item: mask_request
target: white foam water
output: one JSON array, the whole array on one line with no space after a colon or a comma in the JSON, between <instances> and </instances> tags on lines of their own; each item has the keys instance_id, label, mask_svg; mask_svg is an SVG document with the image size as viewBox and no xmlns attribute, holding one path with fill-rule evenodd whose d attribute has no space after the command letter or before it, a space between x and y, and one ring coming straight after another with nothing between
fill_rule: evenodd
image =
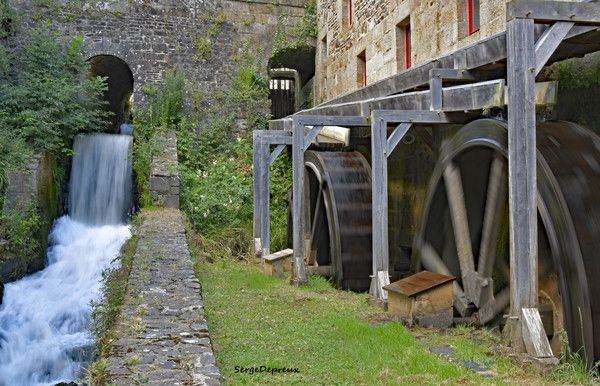
<instances>
[{"instance_id":1,"label":"white foam water","mask_svg":"<svg viewBox=\"0 0 600 386\"><path fill-rule=\"evenodd\" d=\"M47 256L47 267L43 270L5 286L3 302L0 308L0 386L49 385L76 380L81 377L94 349L94 338L91 328L92 303L101 296L102 274L105 270L117 266L115 260L123 244L131 235L129 226L123 224L131 198L131 164L130 159L131 137L115 135L91 135L76 138L71 179L71 215L62 217L56 221L50 235L50 246Z\"/></svg>"}]
</instances>

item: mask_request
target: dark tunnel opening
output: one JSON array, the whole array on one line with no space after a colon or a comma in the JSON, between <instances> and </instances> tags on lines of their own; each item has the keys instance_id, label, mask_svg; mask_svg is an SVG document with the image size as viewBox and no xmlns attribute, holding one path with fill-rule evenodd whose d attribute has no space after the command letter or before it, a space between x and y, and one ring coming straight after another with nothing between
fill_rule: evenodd
<instances>
[{"instance_id":1,"label":"dark tunnel opening","mask_svg":"<svg viewBox=\"0 0 600 386\"><path fill-rule=\"evenodd\" d=\"M121 124L131 122L131 98L133 93L134 79L132 71L126 62L116 56L110 55L98 55L90 58L91 68L91 76L98 76L107 77L107 82L108 88L104 95L104 97L108 103L107 108L114 113L112 121L112 126L106 130L118 133Z\"/></svg>"}]
</instances>

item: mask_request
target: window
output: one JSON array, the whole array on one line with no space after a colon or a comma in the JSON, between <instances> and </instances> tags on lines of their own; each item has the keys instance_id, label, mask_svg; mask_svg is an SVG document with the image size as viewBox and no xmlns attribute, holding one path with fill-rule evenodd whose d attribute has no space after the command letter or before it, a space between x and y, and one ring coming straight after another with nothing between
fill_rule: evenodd
<instances>
[{"instance_id":1,"label":"window","mask_svg":"<svg viewBox=\"0 0 600 386\"><path fill-rule=\"evenodd\" d=\"M357 85L359 88L367 85L367 80L366 57L366 52L364 49L357 57Z\"/></svg>"},{"instance_id":2,"label":"window","mask_svg":"<svg viewBox=\"0 0 600 386\"><path fill-rule=\"evenodd\" d=\"M411 41L410 18L406 18L401 22L396 25L396 52L397 70L400 71L407 69L411 67Z\"/></svg>"},{"instance_id":3,"label":"window","mask_svg":"<svg viewBox=\"0 0 600 386\"><path fill-rule=\"evenodd\" d=\"M343 7L342 11L343 23L347 25L351 25L353 21L353 1L351 0L342 0L343 2Z\"/></svg>"},{"instance_id":4,"label":"window","mask_svg":"<svg viewBox=\"0 0 600 386\"><path fill-rule=\"evenodd\" d=\"M468 34L470 35L480 30L480 0L467 0L468 27Z\"/></svg>"}]
</instances>

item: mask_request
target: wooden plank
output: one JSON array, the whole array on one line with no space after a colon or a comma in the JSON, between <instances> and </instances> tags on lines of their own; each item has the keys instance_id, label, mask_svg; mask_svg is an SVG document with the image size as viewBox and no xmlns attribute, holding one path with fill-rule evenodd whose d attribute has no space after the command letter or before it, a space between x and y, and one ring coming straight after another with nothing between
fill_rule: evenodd
<instances>
[{"instance_id":1,"label":"wooden plank","mask_svg":"<svg viewBox=\"0 0 600 386\"><path fill-rule=\"evenodd\" d=\"M400 123L394 130L387 140L386 156L389 157L412 125L411 123Z\"/></svg>"},{"instance_id":2,"label":"wooden plank","mask_svg":"<svg viewBox=\"0 0 600 386\"><path fill-rule=\"evenodd\" d=\"M387 144L387 122L383 116L385 115L374 111L372 115L371 126L372 190L372 211L373 275L370 294L376 299L385 299L388 293L382 290L383 285L389 284L388 266L389 262L388 237L388 201L387 158L386 154ZM387 276L387 283L381 281Z\"/></svg>"},{"instance_id":3,"label":"wooden plank","mask_svg":"<svg viewBox=\"0 0 600 386\"><path fill-rule=\"evenodd\" d=\"M287 145L283 145L279 144L281 145L277 145L273 151L270 155L269 165L273 165L273 164L281 153L282 153L286 146Z\"/></svg>"},{"instance_id":4,"label":"wooden plank","mask_svg":"<svg viewBox=\"0 0 600 386\"><path fill-rule=\"evenodd\" d=\"M537 303L538 284L537 279L537 204L536 156L535 77L533 70L535 66L533 20L527 19L515 19L507 22L508 67L507 71L509 88L508 93L509 102L508 117L508 151L510 238L510 266L511 316L519 318L522 308L534 307ZM512 336L513 344L518 347L520 337Z\"/></svg>"},{"instance_id":5,"label":"wooden plank","mask_svg":"<svg viewBox=\"0 0 600 386\"><path fill-rule=\"evenodd\" d=\"M591 3L567 1L550 1L528 0L512 0L506 4L506 20L509 21L513 19L520 18L544 22L563 21L589 25L600 25L600 4L596 3Z\"/></svg>"},{"instance_id":6,"label":"wooden plank","mask_svg":"<svg viewBox=\"0 0 600 386\"><path fill-rule=\"evenodd\" d=\"M275 261L280 260L293 255L293 250L288 248L268 255L264 255L263 259L271 261Z\"/></svg>"},{"instance_id":7,"label":"wooden plank","mask_svg":"<svg viewBox=\"0 0 600 386\"><path fill-rule=\"evenodd\" d=\"M303 207L304 203L304 181L305 177L304 168L304 125L297 118L293 118L287 122L288 129L293 131L292 160L293 184L292 188L293 192L292 209L294 265L294 273L293 282L298 285L303 284L307 282L306 272L304 260L304 242L305 216L303 215L304 209Z\"/></svg>"},{"instance_id":8,"label":"wooden plank","mask_svg":"<svg viewBox=\"0 0 600 386\"><path fill-rule=\"evenodd\" d=\"M539 312L537 308L521 308L522 329L523 339L528 354L537 358L551 358L553 355Z\"/></svg>"},{"instance_id":9,"label":"wooden plank","mask_svg":"<svg viewBox=\"0 0 600 386\"><path fill-rule=\"evenodd\" d=\"M556 22L545 31L535 44L535 75L539 74L541 70L550 58L556 49L563 40L574 25L572 22Z\"/></svg>"},{"instance_id":10,"label":"wooden plank","mask_svg":"<svg viewBox=\"0 0 600 386\"><path fill-rule=\"evenodd\" d=\"M262 252L260 237L261 229L261 212L260 201L261 197L260 180L260 173L261 167L260 160L261 148L260 150L261 142L261 133L264 131L254 130L253 133L253 234L255 249L255 256L260 256Z\"/></svg>"}]
</instances>

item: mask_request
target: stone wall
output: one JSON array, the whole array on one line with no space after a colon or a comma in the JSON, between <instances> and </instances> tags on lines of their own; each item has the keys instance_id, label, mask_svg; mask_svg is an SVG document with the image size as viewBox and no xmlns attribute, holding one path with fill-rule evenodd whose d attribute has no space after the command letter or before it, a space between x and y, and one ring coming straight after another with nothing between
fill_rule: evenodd
<instances>
[{"instance_id":1,"label":"stone wall","mask_svg":"<svg viewBox=\"0 0 600 386\"><path fill-rule=\"evenodd\" d=\"M61 189L57 184L55 176L57 167L55 158L49 154L35 154L22 171L11 171L6 174L8 180L2 210L3 216L12 217L22 220L26 220L30 209L38 213L40 220L34 230L32 239L25 241L36 244L31 250L35 252L30 256L26 256L15 250L4 234L0 234L0 281L6 282L16 280L44 266L49 233L53 221L62 211L60 200ZM10 223L2 225L10 226Z\"/></svg>"},{"instance_id":2,"label":"stone wall","mask_svg":"<svg viewBox=\"0 0 600 386\"><path fill-rule=\"evenodd\" d=\"M402 27L409 19L411 35L411 64L414 66L505 30L505 0L480 0L480 30L468 35L467 0L353 0L353 24L349 24L348 15L344 13L344 5L350 0L320 0L318 4L318 27L319 31L316 64L316 102L324 101L361 87L360 80L356 76L361 70L357 57L364 51L367 71L367 84L386 78L404 69L403 31Z\"/></svg>"},{"instance_id":3,"label":"stone wall","mask_svg":"<svg viewBox=\"0 0 600 386\"><path fill-rule=\"evenodd\" d=\"M78 1L48 0L43 3L56 4L40 8L38 0L8 0L21 14L22 31L46 18L66 36L71 38L77 34L84 36L88 56L113 55L122 59L129 65L134 77L134 102L138 103L144 100L144 86L160 82L168 68L177 66L184 71L188 80L188 92L200 89L205 97L205 103L209 103L214 90L227 84L236 63L233 59L247 47L266 64L271 54L272 36L276 28L287 29L297 24L304 12L303 0L132 0ZM217 19L224 17L224 22L210 40L209 55L198 57L198 41L208 36Z\"/></svg>"},{"instance_id":4,"label":"stone wall","mask_svg":"<svg viewBox=\"0 0 600 386\"><path fill-rule=\"evenodd\" d=\"M180 180L178 170L177 141L175 132L170 132L165 135L157 138L158 151L156 156L152 158L150 181L150 191L153 204L159 207L174 208L179 209Z\"/></svg>"}]
</instances>

